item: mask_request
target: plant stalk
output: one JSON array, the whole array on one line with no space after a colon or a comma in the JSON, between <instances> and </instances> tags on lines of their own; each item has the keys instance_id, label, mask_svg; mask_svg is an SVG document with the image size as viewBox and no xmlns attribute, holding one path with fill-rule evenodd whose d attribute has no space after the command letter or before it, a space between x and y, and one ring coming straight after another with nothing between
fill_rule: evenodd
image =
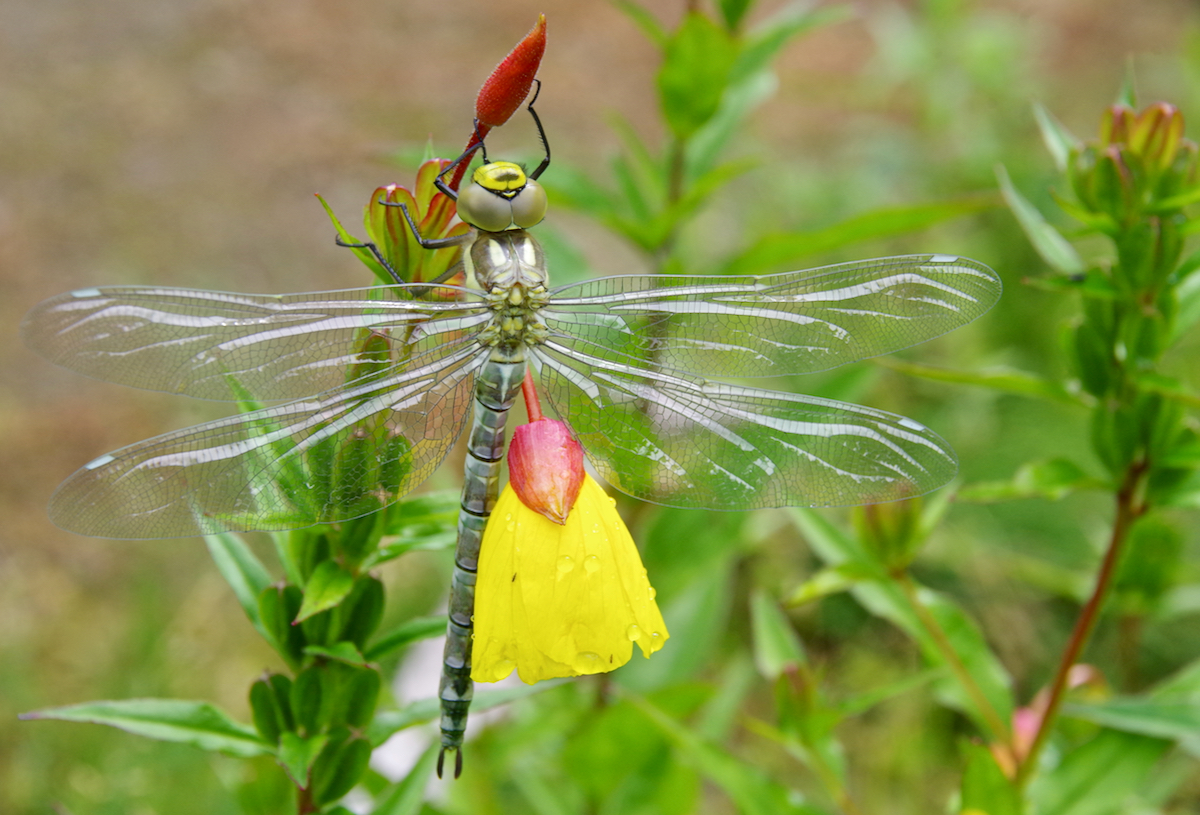
<instances>
[{"instance_id":1,"label":"plant stalk","mask_svg":"<svg viewBox=\"0 0 1200 815\"><path fill-rule=\"evenodd\" d=\"M1143 478L1147 470L1146 461L1138 461L1129 467L1116 496L1116 515L1108 547L1099 571L1093 592L1081 611L1059 663L1051 685L1049 698L1034 738L1027 753L1018 764L1017 786L1024 786L1032 777L1038 758L1054 725L1066 692L1070 673L1093 633L1105 600L1114 582L1118 566L1132 525L1148 509L1139 499Z\"/></svg>"},{"instance_id":2,"label":"plant stalk","mask_svg":"<svg viewBox=\"0 0 1200 815\"><path fill-rule=\"evenodd\" d=\"M932 613L919 599L917 586L906 571L898 571L893 575L918 619L929 634L940 654L972 701L991 733L992 737L1000 747L1012 756L1013 752L1011 733L1003 718L987 698L958 655L945 632Z\"/></svg>"}]
</instances>

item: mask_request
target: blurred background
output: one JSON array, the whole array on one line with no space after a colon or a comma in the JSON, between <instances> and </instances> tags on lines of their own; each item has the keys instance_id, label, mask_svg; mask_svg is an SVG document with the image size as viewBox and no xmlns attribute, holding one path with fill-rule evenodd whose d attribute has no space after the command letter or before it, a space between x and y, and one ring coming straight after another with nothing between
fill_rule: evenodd
<instances>
[{"instance_id":1,"label":"blurred background","mask_svg":"<svg viewBox=\"0 0 1200 815\"><path fill-rule=\"evenodd\" d=\"M367 285L368 272L333 241L333 230L312 194L319 191L354 233L369 192L383 183L412 184L417 159L430 140L439 155L456 156L469 135L475 92L492 68L545 11L549 38L539 107L557 162L604 181L618 115L651 144L661 141L654 82L659 56L626 15L606 3L462 0L162 0L14 0L0 4L0 537L0 812L190 813L225 811L230 762L96 726L14 721L21 711L94 699L164 696L212 700L245 720L247 685L272 661L197 541L133 542L84 539L53 528L43 510L55 486L77 467L107 450L226 413L225 407L106 385L57 369L21 345L16 330L25 311L43 298L81 286L137 283L254 292L306 291ZM1044 269L995 195L994 167L1002 162L1025 193L1047 210L1054 169L1037 136L1030 103L1040 100L1080 137L1090 137L1131 67L1143 103L1165 98L1200 126L1200 7L1184 0L1030 0L890 2L862 0L847 19L796 41L778 64L778 90L754 116L734 152L759 162L684 239L698 265L768 231L813 230L878 207L981 194L996 206L917 235L814 255L809 265L911 251L968 254L998 269L1008 289L1002 303L976 326L918 350L909 358L971 369L1003 364L1061 376L1057 331L1076 304L1021 284ZM1107 501L1082 497L1057 505L1040 502L957 509L926 556L926 579L968 604L1027 700L1044 681L1075 611L1060 575L1092 560L1111 518ZM1026 458L1057 453L1087 459L1082 413L952 386L912 382L885 371L857 396L866 403L907 413L935 428L959 449L966 481L1005 478ZM897 742L946 712L914 704L891 707L870 730L846 737L866 754L879 753L870 801L909 801L913 777L937 787L939 761L952 764L953 727L919 750L896 750ZM646 270L638 253L575 214L555 212L552 200L547 242L572 249L551 255L556 279ZM888 633L837 604L796 618L806 641L851 681L877 668L868 655ZM1200 651L1195 612L1183 611L1147 632L1143 670L1153 679ZM390 564L392 596L427 614L443 587L444 559ZM523 124L500 132L492 154L532 153ZM801 542L788 539L782 574L799 579L807 567ZM673 26L685 4L657 0L651 13ZM457 468L447 465L435 486L454 487ZM867 812L921 812L897 802ZM764 1L756 17L783 5Z\"/></svg>"}]
</instances>

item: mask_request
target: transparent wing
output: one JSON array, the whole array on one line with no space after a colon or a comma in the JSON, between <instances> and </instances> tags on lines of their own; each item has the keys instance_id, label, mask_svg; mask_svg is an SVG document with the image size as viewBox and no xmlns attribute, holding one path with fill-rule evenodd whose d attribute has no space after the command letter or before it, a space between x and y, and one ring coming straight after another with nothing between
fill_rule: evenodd
<instances>
[{"instance_id":1,"label":"transparent wing","mask_svg":"<svg viewBox=\"0 0 1200 815\"><path fill-rule=\"evenodd\" d=\"M96 459L72 475L51 498L50 515L59 526L84 535L119 538L155 538L203 535L224 531L283 530L351 519L381 509L425 480L441 462L459 434L470 411L477 372L488 354L471 338L448 342L412 360L410 368L308 399L262 409L149 439Z\"/></svg>"},{"instance_id":2,"label":"transparent wing","mask_svg":"<svg viewBox=\"0 0 1200 815\"><path fill-rule=\"evenodd\" d=\"M589 352L606 359L637 358L661 367L720 377L767 376L813 372L905 348L963 326L988 310L998 300L1003 286L994 271L974 261L942 254L877 259L759 277L640 275L603 278L562 287L553 292L550 305L543 313L548 325L565 344L574 336L586 341Z\"/></svg>"},{"instance_id":3,"label":"transparent wing","mask_svg":"<svg viewBox=\"0 0 1200 815\"><path fill-rule=\"evenodd\" d=\"M920 495L945 484L957 470L956 458L946 442L924 426L894 414L830 400L715 383L685 374L655 372L578 351L551 341L534 349L533 359L540 372L541 389L556 412L571 425L596 468L608 482L636 498L672 506L729 510L785 506L833 506L883 502Z\"/></svg>"},{"instance_id":4,"label":"transparent wing","mask_svg":"<svg viewBox=\"0 0 1200 815\"><path fill-rule=\"evenodd\" d=\"M482 326L489 319L478 292L455 287L398 285L345 291L280 295L253 295L152 287L109 287L80 290L42 302L30 312L21 326L25 344L57 364L96 378L145 389L181 393L200 398L222 400L240 398L239 388L264 401L302 398L337 388L347 381L347 371L378 372L362 368L364 345L371 337L389 342L392 360L412 358L450 335ZM466 301L446 302L457 295Z\"/></svg>"}]
</instances>

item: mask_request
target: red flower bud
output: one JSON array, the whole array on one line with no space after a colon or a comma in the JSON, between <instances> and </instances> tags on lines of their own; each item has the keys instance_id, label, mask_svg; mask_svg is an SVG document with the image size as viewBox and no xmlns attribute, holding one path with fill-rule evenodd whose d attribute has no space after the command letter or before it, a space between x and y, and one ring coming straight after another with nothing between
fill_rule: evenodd
<instances>
[{"instance_id":1,"label":"red flower bud","mask_svg":"<svg viewBox=\"0 0 1200 815\"><path fill-rule=\"evenodd\" d=\"M541 419L516 428L508 452L510 483L519 498L526 506L558 524L564 524L578 496L584 477L582 448L572 435L566 424L557 420Z\"/></svg>"},{"instance_id":2,"label":"red flower bud","mask_svg":"<svg viewBox=\"0 0 1200 815\"><path fill-rule=\"evenodd\" d=\"M482 86L476 101L476 117L481 125L488 128L502 126L519 107L528 94L540 64L546 46L546 19L543 13L534 27L495 69Z\"/></svg>"}]
</instances>

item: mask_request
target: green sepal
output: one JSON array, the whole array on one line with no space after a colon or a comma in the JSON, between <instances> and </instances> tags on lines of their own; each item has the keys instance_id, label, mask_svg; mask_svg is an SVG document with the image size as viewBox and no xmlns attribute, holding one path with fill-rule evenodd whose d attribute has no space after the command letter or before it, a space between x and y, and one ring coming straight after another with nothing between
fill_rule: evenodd
<instances>
[{"instance_id":1,"label":"green sepal","mask_svg":"<svg viewBox=\"0 0 1200 815\"><path fill-rule=\"evenodd\" d=\"M371 722L377 703L382 682L380 672L372 668L353 670L339 684L337 705L340 720L351 728L364 728Z\"/></svg>"},{"instance_id":2,"label":"green sepal","mask_svg":"<svg viewBox=\"0 0 1200 815\"><path fill-rule=\"evenodd\" d=\"M287 682L287 690L290 691L290 680L281 675L266 675L256 680L251 686L249 697L253 723L264 739L273 744L278 744L282 733L291 730L291 722L289 693L279 694L276 687L271 680L277 677Z\"/></svg>"},{"instance_id":3,"label":"green sepal","mask_svg":"<svg viewBox=\"0 0 1200 815\"><path fill-rule=\"evenodd\" d=\"M291 667L296 668L302 663L305 640L302 630L293 623L302 603L303 595L299 588L290 584L268 586L259 596L258 601L260 618L269 634L273 645Z\"/></svg>"},{"instance_id":4,"label":"green sepal","mask_svg":"<svg viewBox=\"0 0 1200 815\"><path fill-rule=\"evenodd\" d=\"M1101 461L1114 477L1121 479L1137 454L1140 445L1137 423L1131 407L1126 405L1110 406L1102 405L1093 412L1090 430L1093 448Z\"/></svg>"},{"instance_id":5,"label":"green sepal","mask_svg":"<svg viewBox=\"0 0 1200 815\"><path fill-rule=\"evenodd\" d=\"M331 739L318 756L312 766L310 791L313 802L319 806L331 803L346 794L359 780L365 771L371 754L371 743L363 737L343 737L339 739Z\"/></svg>"},{"instance_id":6,"label":"green sepal","mask_svg":"<svg viewBox=\"0 0 1200 815\"><path fill-rule=\"evenodd\" d=\"M1084 390L1088 393L1099 398L1106 394L1111 384L1110 376L1112 363L1110 349L1104 338L1098 334L1093 324L1084 322L1067 333L1068 354L1074 363L1075 371Z\"/></svg>"},{"instance_id":7,"label":"green sepal","mask_svg":"<svg viewBox=\"0 0 1200 815\"><path fill-rule=\"evenodd\" d=\"M288 556L302 580L307 584L316 568L321 564L329 560L331 555L331 545L328 534L324 532L316 533L309 529L294 530L288 535L287 542Z\"/></svg>"},{"instance_id":8,"label":"green sepal","mask_svg":"<svg viewBox=\"0 0 1200 815\"><path fill-rule=\"evenodd\" d=\"M377 629L382 620L385 603L385 593L383 583L378 579L370 575L361 575L355 583L351 591L334 611L335 626L339 633L338 640L351 642L360 650L364 649L367 641Z\"/></svg>"},{"instance_id":9,"label":"green sepal","mask_svg":"<svg viewBox=\"0 0 1200 815\"><path fill-rule=\"evenodd\" d=\"M329 719L330 706L325 689L328 682L326 665L313 664L306 668L297 675L291 687L290 700L297 731L304 737L312 736L322 731L328 723Z\"/></svg>"},{"instance_id":10,"label":"green sepal","mask_svg":"<svg viewBox=\"0 0 1200 815\"><path fill-rule=\"evenodd\" d=\"M302 630L307 649L313 645L324 646L332 644L335 635L333 631L333 611L326 610L317 613L300 623L298 627Z\"/></svg>"}]
</instances>

